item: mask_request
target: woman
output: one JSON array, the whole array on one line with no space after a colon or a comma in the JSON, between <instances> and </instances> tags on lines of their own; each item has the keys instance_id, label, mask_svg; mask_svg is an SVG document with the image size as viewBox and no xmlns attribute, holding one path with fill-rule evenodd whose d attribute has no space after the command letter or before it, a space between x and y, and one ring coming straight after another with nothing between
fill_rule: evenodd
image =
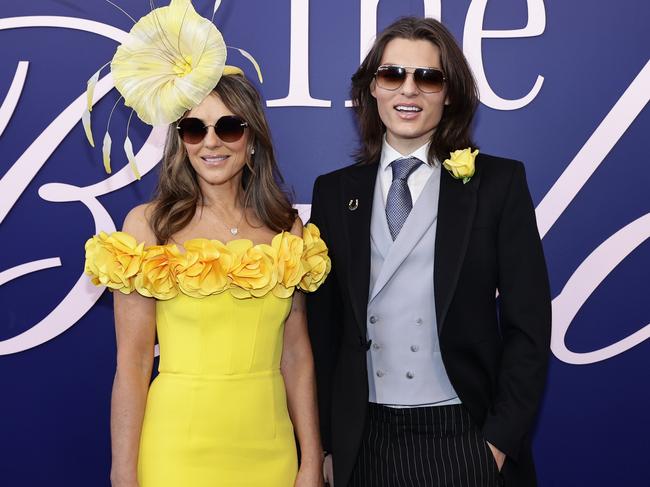
<instances>
[{"instance_id":1,"label":"woman","mask_svg":"<svg viewBox=\"0 0 650 487\"><path fill-rule=\"evenodd\" d=\"M123 232L96 235L86 243L86 271L96 283L119 291L114 298L117 345L117 369L113 387L111 417L112 455L111 479L113 487L322 486L320 441L316 409L313 362L306 326L304 296L294 288L313 292L328 275L330 263L325 246L313 224L304 227L278 185L279 176L260 96L240 69L226 66L226 45L218 29L194 10L189 0L172 0L169 6L157 8L136 23L110 63L115 86L140 119L152 125L169 124L168 134L157 191L153 202L133 208L125 220ZM150 385L156 335L160 346L159 374ZM104 158L107 169L111 137L104 137ZM124 147L134 170L135 162L128 137ZM90 102L98 73L88 82ZM301 465L297 466L296 437L301 449ZM87 112L82 119L90 136L90 118Z\"/></svg>"},{"instance_id":2,"label":"woman","mask_svg":"<svg viewBox=\"0 0 650 487\"><path fill-rule=\"evenodd\" d=\"M305 229L276 182L277 168L261 101L252 84L240 73L223 76L212 92L169 130L156 197L152 202L134 208L125 219L124 231L96 236L87 243L87 271L100 281L107 253L116 267L127 258L131 283L114 295L118 356L112 399L111 425L113 456L111 479L114 487L247 485L254 486L321 486L321 450L316 411L313 363L307 331L303 293L293 293L296 284L307 291L315 289L328 272L329 258L314 226ZM149 388L156 331L160 346L159 374ZM297 473L294 428L301 450L301 465Z\"/></svg>"},{"instance_id":3,"label":"woman","mask_svg":"<svg viewBox=\"0 0 650 487\"><path fill-rule=\"evenodd\" d=\"M321 452L316 413L313 362L306 327L304 297L295 288L313 292L327 276L330 266L327 250L314 225L304 227L278 185L279 176L260 96L238 68L225 66L227 46L216 26L195 11L190 0L172 0L168 6L155 9L135 23L109 64L116 89L141 120L152 125L170 125L156 197L151 203L134 208L126 218L123 232L96 235L86 243L86 270L96 284L120 291L114 299L118 354L112 401L111 423L113 456L111 475L113 487L218 486L321 486ZM94 87L102 67L88 82L88 107L82 118L91 145L90 113ZM156 334L160 348L159 374L149 387ZM139 177L128 135L123 145L134 173ZM105 135L103 147L104 165L110 171L110 136ZM302 456L298 470L295 440L297 436Z\"/></svg>"}]
</instances>

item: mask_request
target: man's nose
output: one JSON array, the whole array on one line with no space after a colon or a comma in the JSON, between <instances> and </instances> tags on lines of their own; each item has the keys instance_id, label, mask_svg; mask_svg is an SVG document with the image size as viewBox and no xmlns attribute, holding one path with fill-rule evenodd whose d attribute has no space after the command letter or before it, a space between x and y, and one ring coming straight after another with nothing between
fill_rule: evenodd
<instances>
[{"instance_id":1,"label":"man's nose","mask_svg":"<svg viewBox=\"0 0 650 487\"><path fill-rule=\"evenodd\" d=\"M415 81L413 73L407 73L403 84L402 85L401 90L404 95L411 96L417 95L420 91Z\"/></svg>"}]
</instances>

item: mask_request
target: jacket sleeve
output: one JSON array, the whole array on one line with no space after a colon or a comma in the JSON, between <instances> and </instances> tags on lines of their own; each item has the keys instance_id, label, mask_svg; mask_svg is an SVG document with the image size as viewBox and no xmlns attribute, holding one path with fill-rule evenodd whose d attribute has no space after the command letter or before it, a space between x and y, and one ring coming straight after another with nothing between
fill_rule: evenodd
<instances>
[{"instance_id":1,"label":"jacket sleeve","mask_svg":"<svg viewBox=\"0 0 650 487\"><path fill-rule=\"evenodd\" d=\"M497 393L483 427L483 433L486 439L515 461L525 436L530 432L541 400L546 380L551 332L551 300L547 273L543 251L537 227L534 207L528 190L523 164L518 162L514 168L507 192L499 223L497 242L499 308L499 321L503 343L502 359L498 377Z\"/></svg>"},{"instance_id":2,"label":"jacket sleeve","mask_svg":"<svg viewBox=\"0 0 650 487\"><path fill-rule=\"evenodd\" d=\"M340 312L342 305L338 283L336 260L336 252L331 231L334 226L327 217L326 204L326 195L322 194L322 177L318 177L314 185L310 222L315 224L321 230L321 236L329 248L332 265L329 277L317 291L307 296L307 308L308 326L314 358L316 373L320 426L324 450L332 451L331 430L332 380L338 354L340 321Z\"/></svg>"}]
</instances>

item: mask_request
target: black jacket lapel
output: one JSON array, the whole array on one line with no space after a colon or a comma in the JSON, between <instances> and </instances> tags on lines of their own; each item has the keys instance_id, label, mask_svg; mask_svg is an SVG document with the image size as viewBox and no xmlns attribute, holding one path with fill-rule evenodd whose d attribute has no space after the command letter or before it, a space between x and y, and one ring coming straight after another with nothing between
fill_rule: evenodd
<instances>
[{"instance_id":1,"label":"black jacket lapel","mask_svg":"<svg viewBox=\"0 0 650 487\"><path fill-rule=\"evenodd\" d=\"M375 186L378 164L372 164L355 166L348 171L343 180L342 189L343 200L339 204L344 205L343 212L345 216L342 224L347 228L349 256L349 266L347 270L349 290L352 306L359 329L361 339L365 342L366 332L366 317L369 291L370 269L370 226L374 187Z\"/></svg>"},{"instance_id":2,"label":"black jacket lapel","mask_svg":"<svg viewBox=\"0 0 650 487\"><path fill-rule=\"evenodd\" d=\"M443 168L441 176L440 191L434 262L434 288L438 329L440 333L455 290L462 264L466 253L477 204L477 192L480 180L479 170L466 185L460 180L455 179Z\"/></svg>"}]
</instances>

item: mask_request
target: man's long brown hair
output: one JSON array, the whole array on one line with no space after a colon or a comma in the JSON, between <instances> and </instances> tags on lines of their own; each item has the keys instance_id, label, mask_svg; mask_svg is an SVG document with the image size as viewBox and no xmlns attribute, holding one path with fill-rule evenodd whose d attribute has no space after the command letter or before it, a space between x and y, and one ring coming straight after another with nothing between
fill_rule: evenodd
<instances>
[{"instance_id":1,"label":"man's long brown hair","mask_svg":"<svg viewBox=\"0 0 650 487\"><path fill-rule=\"evenodd\" d=\"M248 159L242 174L243 207L252 209L259 220L266 226L276 232L290 230L297 215L297 210L293 209L286 193L280 189L283 180L279 172L272 144L269 126L263 111L261 99L256 89L243 75L227 75L222 77L212 92L219 96L228 109L248 123L248 145L246 151ZM203 204L203 196L200 189L197 176L189 160L175 123L169 126L158 183L152 203L151 226L159 244L167 243L174 235L189 224L195 214L197 207ZM253 148L254 155L250 155Z\"/></svg>"},{"instance_id":2,"label":"man's long brown hair","mask_svg":"<svg viewBox=\"0 0 650 487\"><path fill-rule=\"evenodd\" d=\"M433 132L428 157L428 161L431 165L436 157L440 162L449 157L451 151L476 146L471 139L471 125L479 100L478 91L468 63L451 33L437 20L429 18L405 17L398 20L385 29L376 39L370 51L352 78L351 96L359 127L361 139L361 146L355 154L358 163L368 164L377 162L380 157L385 127L380 118L375 98L371 95L371 85L381 61L386 45L396 37L411 40L428 40L440 49L441 66L446 78L446 93L449 104L445 105L441 120Z\"/></svg>"}]
</instances>

